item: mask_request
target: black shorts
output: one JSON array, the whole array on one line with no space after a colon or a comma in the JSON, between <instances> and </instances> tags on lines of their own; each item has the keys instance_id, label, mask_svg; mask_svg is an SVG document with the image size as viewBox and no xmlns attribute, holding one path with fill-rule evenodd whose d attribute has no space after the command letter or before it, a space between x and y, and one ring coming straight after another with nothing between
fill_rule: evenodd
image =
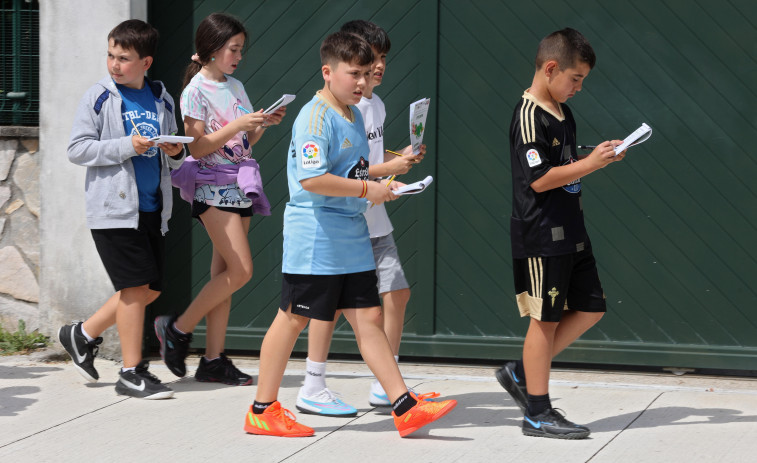
<instances>
[{"instance_id":1,"label":"black shorts","mask_svg":"<svg viewBox=\"0 0 757 463\"><path fill-rule=\"evenodd\" d=\"M599 279L595 260L591 248L583 251L566 255L547 257L536 257L521 259L514 259L513 268L517 304L522 316L529 316L539 321L559 322L565 309L586 312L606 312L605 296Z\"/></svg>"},{"instance_id":2,"label":"black shorts","mask_svg":"<svg viewBox=\"0 0 757 463\"><path fill-rule=\"evenodd\" d=\"M338 309L367 308L381 306L377 286L377 276L375 270L362 272L336 275L308 275L283 273L282 290L280 310L286 311L290 304L292 313L313 319L328 321L333 321L335 313Z\"/></svg>"},{"instance_id":3,"label":"black shorts","mask_svg":"<svg viewBox=\"0 0 757 463\"><path fill-rule=\"evenodd\" d=\"M125 288L139 287L148 284L153 291L161 291L162 287L165 256L165 239L161 232L161 211L151 212L140 212L138 229L123 228L115 229L92 229L91 231L98 253L117 292Z\"/></svg>"},{"instance_id":4,"label":"black shorts","mask_svg":"<svg viewBox=\"0 0 757 463\"><path fill-rule=\"evenodd\" d=\"M199 219L200 215L202 214L212 207L214 207L219 210L227 212L236 213L243 217L250 217L253 215L253 211L252 206L244 208L226 207L212 206L193 200L191 208L191 217Z\"/></svg>"}]
</instances>

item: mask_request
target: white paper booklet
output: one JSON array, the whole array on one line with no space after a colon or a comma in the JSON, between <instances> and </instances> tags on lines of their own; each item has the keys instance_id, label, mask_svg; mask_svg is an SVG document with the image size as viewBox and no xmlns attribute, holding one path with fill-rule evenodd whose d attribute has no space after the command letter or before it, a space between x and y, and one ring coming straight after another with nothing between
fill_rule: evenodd
<instances>
[{"instance_id":1,"label":"white paper booklet","mask_svg":"<svg viewBox=\"0 0 757 463\"><path fill-rule=\"evenodd\" d=\"M410 105L410 137L413 153L415 155L420 154L420 148L422 144L423 136L426 126L426 122L430 101L428 97L415 102Z\"/></svg>"},{"instance_id":2,"label":"white paper booklet","mask_svg":"<svg viewBox=\"0 0 757 463\"><path fill-rule=\"evenodd\" d=\"M274 103L267 109L265 110L263 114L270 114L274 112L279 108L288 104L295 100L296 95L292 94L284 94Z\"/></svg>"},{"instance_id":3,"label":"white paper booklet","mask_svg":"<svg viewBox=\"0 0 757 463\"><path fill-rule=\"evenodd\" d=\"M433 176L427 176L426 178L420 181L410 184L404 186L397 189L392 192L397 196L406 195L417 194L425 190L427 186L433 182Z\"/></svg>"},{"instance_id":4,"label":"white paper booklet","mask_svg":"<svg viewBox=\"0 0 757 463\"><path fill-rule=\"evenodd\" d=\"M165 143L190 143L194 141L194 137L185 136L167 135L161 135L154 137L150 138L149 140L156 144Z\"/></svg>"},{"instance_id":5,"label":"white paper booklet","mask_svg":"<svg viewBox=\"0 0 757 463\"><path fill-rule=\"evenodd\" d=\"M645 123L643 123L640 127L624 139L623 143L615 147L614 152L615 150L616 155L628 148L639 144L647 140L652 134L652 128Z\"/></svg>"}]
</instances>

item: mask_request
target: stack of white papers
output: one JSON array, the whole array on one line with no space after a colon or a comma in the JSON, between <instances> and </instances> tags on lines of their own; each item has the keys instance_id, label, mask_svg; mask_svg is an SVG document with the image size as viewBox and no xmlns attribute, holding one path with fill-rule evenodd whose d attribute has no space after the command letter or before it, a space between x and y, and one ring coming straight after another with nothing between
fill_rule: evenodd
<instances>
[{"instance_id":1,"label":"stack of white papers","mask_svg":"<svg viewBox=\"0 0 757 463\"><path fill-rule=\"evenodd\" d=\"M433 182L433 176L427 176L426 178L420 181L400 187L392 192L397 196L406 195L417 194L425 190L428 185Z\"/></svg>"},{"instance_id":2,"label":"stack of white papers","mask_svg":"<svg viewBox=\"0 0 757 463\"><path fill-rule=\"evenodd\" d=\"M650 137L652 133L652 129L646 123L642 123L641 127L640 127L624 139L623 143L619 145L614 148L616 155L630 147L637 145L645 141Z\"/></svg>"}]
</instances>

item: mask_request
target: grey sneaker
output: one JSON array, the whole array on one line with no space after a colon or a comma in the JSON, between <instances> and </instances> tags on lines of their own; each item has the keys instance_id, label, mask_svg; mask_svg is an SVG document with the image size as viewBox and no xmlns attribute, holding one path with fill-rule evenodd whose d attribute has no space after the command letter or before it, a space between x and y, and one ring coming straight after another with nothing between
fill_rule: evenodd
<instances>
[{"instance_id":1,"label":"grey sneaker","mask_svg":"<svg viewBox=\"0 0 757 463\"><path fill-rule=\"evenodd\" d=\"M63 326L59 329L58 336L59 341L71 358L77 371L89 382L97 382L99 375L93 364L103 338L99 337L90 342L87 339L81 331L82 322L75 322L70 325Z\"/></svg>"},{"instance_id":2,"label":"grey sneaker","mask_svg":"<svg viewBox=\"0 0 757 463\"><path fill-rule=\"evenodd\" d=\"M117 380L115 388L118 395L126 395L138 398L149 399L166 399L173 396L174 391L167 386L162 384L160 380L148 371L149 363L143 359L133 371L119 371L119 380Z\"/></svg>"}]
</instances>

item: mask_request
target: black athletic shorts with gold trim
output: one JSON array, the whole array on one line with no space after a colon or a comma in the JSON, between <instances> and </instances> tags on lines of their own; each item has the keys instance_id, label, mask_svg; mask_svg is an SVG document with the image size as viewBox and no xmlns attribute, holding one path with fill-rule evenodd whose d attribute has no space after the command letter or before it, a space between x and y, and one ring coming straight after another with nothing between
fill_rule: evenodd
<instances>
[{"instance_id":1,"label":"black athletic shorts with gold trim","mask_svg":"<svg viewBox=\"0 0 757 463\"><path fill-rule=\"evenodd\" d=\"M326 321L333 321L337 309L368 308L380 306L380 301L377 286L377 275L375 270L361 272L335 275L283 274L280 310L286 311L291 303L291 312L308 318Z\"/></svg>"},{"instance_id":2,"label":"black athletic shorts with gold trim","mask_svg":"<svg viewBox=\"0 0 757 463\"><path fill-rule=\"evenodd\" d=\"M606 312L605 296L599 279L595 260L591 248L571 254L547 257L534 257L514 260L513 267L517 304L522 317L528 316L539 321L559 322L565 309L586 312Z\"/></svg>"}]
</instances>

